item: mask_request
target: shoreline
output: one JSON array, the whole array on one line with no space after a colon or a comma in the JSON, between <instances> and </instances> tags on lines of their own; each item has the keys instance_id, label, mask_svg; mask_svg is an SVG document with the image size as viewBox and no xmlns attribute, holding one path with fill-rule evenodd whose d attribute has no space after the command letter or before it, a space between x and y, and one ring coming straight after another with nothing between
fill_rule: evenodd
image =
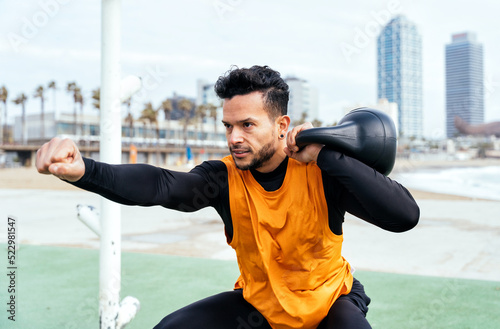
<instances>
[{"instance_id":1,"label":"shoreline","mask_svg":"<svg viewBox=\"0 0 500 329\"><path fill-rule=\"evenodd\" d=\"M500 166L500 158L468 159L470 160L429 160L407 159L402 159L398 158L392 171L390 175L408 172L424 170L429 170L459 168L472 168L494 166Z\"/></svg>"},{"instance_id":2,"label":"shoreline","mask_svg":"<svg viewBox=\"0 0 500 329\"><path fill-rule=\"evenodd\" d=\"M389 176L404 185L414 195L415 199L430 199L441 200L445 199L466 200L499 201L497 190L491 191L494 194L483 193L483 189L474 191L465 187L465 190L446 187L446 184L436 186L424 180L418 181L405 179L405 176L409 174L409 178L413 175L433 175L437 178L436 174L441 173L446 176L449 170L472 170L473 173L478 171L473 169L500 167L500 159L488 158L484 159L475 159L455 161L443 160L400 160L396 164L394 169Z\"/></svg>"}]
</instances>

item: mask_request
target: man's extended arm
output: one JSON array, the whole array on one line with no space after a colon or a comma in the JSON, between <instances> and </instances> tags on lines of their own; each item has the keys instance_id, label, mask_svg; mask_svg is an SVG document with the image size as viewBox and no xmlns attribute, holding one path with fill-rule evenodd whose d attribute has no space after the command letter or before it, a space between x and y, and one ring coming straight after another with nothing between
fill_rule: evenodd
<instances>
[{"instance_id":1,"label":"man's extended arm","mask_svg":"<svg viewBox=\"0 0 500 329\"><path fill-rule=\"evenodd\" d=\"M193 172L188 173L168 170L145 164L134 164L112 165L83 158L85 165L85 175L79 180L71 184L89 191L94 192L113 201L127 205L151 206L158 205L173 209L184 211L194 211L213 204L203 193L207 181L203 176Z\"/></svg>"},{"instance_id":2,"label":"man's extended arm","mask_svg":"<svg viewBox=\"0 0 500 329\"><path fill-rule=\"evenodd\" d=\"M83 158L74 142L68 139L53 138L50 142L44 144L37 153L36 166L39 172L45 174L51 174L84 189L97 193L111 200L128 205L141 205L145 206L160 205L170 208L185 211L194 211L209 206L217 205L219 199L217 194L206 187L215 185L207 180L209 172L227 172L223 163L206 163L205 167L196 168L189 173L171 171L147 165L110 165Z\"/></svg>"}]
</instances>

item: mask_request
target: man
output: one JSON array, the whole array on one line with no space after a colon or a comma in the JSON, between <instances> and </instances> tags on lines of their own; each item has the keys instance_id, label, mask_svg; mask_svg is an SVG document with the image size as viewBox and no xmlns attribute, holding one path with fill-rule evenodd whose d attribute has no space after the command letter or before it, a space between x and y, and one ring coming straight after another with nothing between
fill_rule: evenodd
<instances>
[{"instance_id":1,"label":"man","mask_svg":"<svg viewBox=\"0 0 500 329\"><path fill-rule=\"evenodd\" d=\"M419 209L409 192L403 186L354 159L319 145L309 145L300 151L295 142L296 134L312 125L304 124L289 130L290 119L287 115L288 87L277 72L266 66L254 66L248 69L232 69L216 82L215 91L223 101L223 118L230 155L219 161L206 161L188 173L176 172L142 164L132 165L110 165L82 158L75 144L68 140L55 139L44 145L37 153L37 168L40 173L52 174L82 188L123 204L148 206L158 205L183 211L192 211L209 206L216 208L223 221L228 244L235 249L241 274L233 291L224 292L189 305L165 317L155 328L371 328L365 317L370 301L360 282L353 278L350 265L341 255L343 217L346 211L381 228L396 232L408 231L418 223Z\"/></svg>"}]
</instances>

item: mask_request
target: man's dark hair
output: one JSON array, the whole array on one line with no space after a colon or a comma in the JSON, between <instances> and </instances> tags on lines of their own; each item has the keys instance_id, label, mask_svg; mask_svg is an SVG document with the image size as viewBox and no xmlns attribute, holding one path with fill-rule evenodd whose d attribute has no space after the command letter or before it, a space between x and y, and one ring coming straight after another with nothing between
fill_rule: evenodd
<instances>
[{"instance_id":1,"label":"man's dark hair","mask_svg":"<svg viewBox=\"0 0 500 329\"><path fill-rule=\"evenodd\" d=\"M257 91L262 92L265 108L271 118L275 118L281 115L286 115L289 96L289 88L285 81L281 78L280 73L267 66L253 66L250 68L239 68L234 66L222 76L219 77L214 87L217 96L222 99L230 99L237 95L245 95Z\"/></svg>"}]
</instances>

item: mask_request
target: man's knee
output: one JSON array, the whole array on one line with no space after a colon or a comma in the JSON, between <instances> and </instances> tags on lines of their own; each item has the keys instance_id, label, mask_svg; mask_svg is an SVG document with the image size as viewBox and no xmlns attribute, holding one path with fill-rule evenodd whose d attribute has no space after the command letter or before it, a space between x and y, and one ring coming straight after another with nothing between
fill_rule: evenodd
<instances>
[{"instance_id":1,"label":"man's knee","mask_svg":"<svg viewBox=\"0 0 500 329\"><path fill-rule=\"evenodd\" d=\"M318 329L343 328L369 329L371 327L365 317L365 314L352 302L346 299L338 299L331 308L327 316L321 323Z\"/></svg>"},{"instance_id":2,"label":"man's knee","mask_svg":"<svg viewBox=\"0 0 500 329\"><path fill-rule=\"evenodd\" d=\"M173 329L190 328L192 327L187 327L187 326L189 322L189 318L185 320L185 316L181 313L177 311L164 317L153 329Z\"/></svg>"},{"instance_id":3,"label":"man's knee","mask_svg":"<svg viewBox=\"0 0 500 329\"><path fill-rule=\"evenodd\" d=\"M267 323L264 317L261 313L256 310L254 311L249 313L245 320L245 318L241 316L238 316L237 320L238 326L236 329L250 329L261 328Z\"/></svg>"},{"instance_id":4,"label":"man's knee","mask_svg":"<svg viewBox=\"0 0 500 329\"><path fill-rule=\"evenodd\" d=\"M201 323L201 317L194 315L189 312L185 312L182 308L168 315L161 320L153 329L178 329L199 328L203 328L205 324Z\"/></svg>"}]
</instances>

